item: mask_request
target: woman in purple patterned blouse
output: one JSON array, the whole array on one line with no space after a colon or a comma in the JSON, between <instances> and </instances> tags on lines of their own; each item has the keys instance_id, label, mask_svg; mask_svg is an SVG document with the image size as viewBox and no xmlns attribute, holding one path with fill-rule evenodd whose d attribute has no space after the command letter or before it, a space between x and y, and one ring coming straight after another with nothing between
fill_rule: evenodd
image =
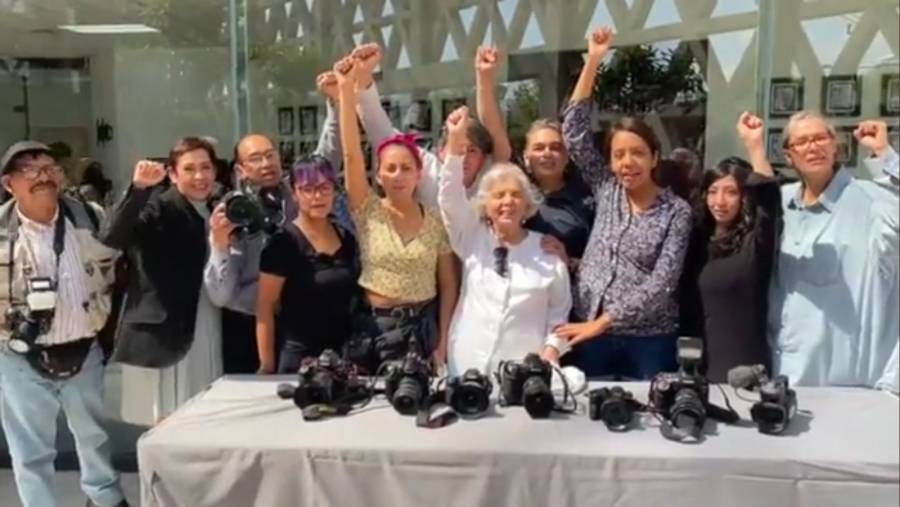
<instances>
[{"instance_id":1,"label":"woman in purple patterned blouse","mask_svg":"<svg viewBox=\"0 0 900 507\"><path fill-rule=\"evenodd\" d=\"M589 377L606 376L646 379L661 371L676 369L676 335L679 311L676 295L689 235L691 211L687 203L654 181L659 159L659 141L649 127L639 119L626 117L615 123L608 134L610 167L594 145L590 128L591 94L598 67L612 40L610 28L600 28L589 36L588 56L564 116L563 133L569 153L595 194L596 218L578 273L574 297L574 315L581 322L563 325L556 332L575 346L575 362Z\"/></svg>"}]
</instances>

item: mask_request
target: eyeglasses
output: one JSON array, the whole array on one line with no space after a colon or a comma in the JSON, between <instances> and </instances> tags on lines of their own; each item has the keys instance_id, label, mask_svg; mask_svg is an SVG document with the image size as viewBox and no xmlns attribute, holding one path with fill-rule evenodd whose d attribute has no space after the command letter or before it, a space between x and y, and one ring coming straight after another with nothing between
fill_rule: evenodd
<instances>
[{"instance_id":1,"label":"eyeglasses","mask_svg":"<svg viewBox=\"0 0 900 507\"><path fill-rule=\"evenodd\" d=\"M29 165L21 168L16 171L27 179L30 180L36 180L41 173L46 174L51 177L58 175L62 170L61 166L54 164L50 164L41 166Z\"/></svg>"},{"instance_id":2,"label":"eyeglasses","mask_svg":"<svg viewBox=\"0 0 900 507\"><path fill-rule=\"evenodd\" d=\"M493 249L494 267L495 271L501 276L503 277L507 276L508 270L508 247L500 246Z\"/></svg>"},{"instance_id":3,"label":"eyeglasses","mask_svg":"<svg viewBox=\"0 0 900 507\"><path fill-rule=\"evenodd\" d=\"M268 161L278 161L280 157L278 152L274 150L270 150L266 152L254 154L250 156L245 159L246 163L254 166L258 166Z\"/></svg>"},{"instance_id":4,"label":"eyeglasses","mask_svg":"<svg viewBox=\"0 0 900 507\"><path fill-rule=\"evenodd\" d=\"M326 195L330 195L334 190L334 185L331 183L321 183L323 184L315 185L301 186L297 187L300 192L304 195L309 196L313 196L316 194Z\"/></svg>"},{"instance_id":5,"label":"eyeglasses","mask_svg":"<svg viewBox=\"0 0 900 507\"><path fill-rule=\"evenodd\" d=\"M813 143L818 146L822 146L833 138L830 134L818 134L812 136L800 138L794 141L790 142L788 146L792 149L800 151L801 150L805 150L811 147Z\"/></svg>"}]
</instances>

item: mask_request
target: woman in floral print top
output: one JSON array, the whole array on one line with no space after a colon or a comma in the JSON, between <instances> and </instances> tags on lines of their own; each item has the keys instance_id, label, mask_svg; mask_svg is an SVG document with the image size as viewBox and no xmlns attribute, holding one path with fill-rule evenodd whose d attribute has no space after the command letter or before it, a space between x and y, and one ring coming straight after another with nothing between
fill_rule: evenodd
<instances>
[{"instance_id":1,"label":"woman in floral print top","mask_svg":"<svg viewBox=\"0 0 900 507\"><path fill-rule=\"evenodd\" d=\"M611 29L601 27L590 35L588 57L564 115L563 134L569 153L595 194L596 216L590 238L578 272L574 298L574 315L583 322L562 325L557 332L575 346L575 362L589 377L608 376L645 379L676 368L676 336L678 316L677 289L688 241L691 211L687 203L653 181L660 155L659 142L649 127L638 119L625 117L612 126L608 136L610 167L594 145L590 128L591 94L597 69L612 40Z\"/></svg>"}]
</instances>

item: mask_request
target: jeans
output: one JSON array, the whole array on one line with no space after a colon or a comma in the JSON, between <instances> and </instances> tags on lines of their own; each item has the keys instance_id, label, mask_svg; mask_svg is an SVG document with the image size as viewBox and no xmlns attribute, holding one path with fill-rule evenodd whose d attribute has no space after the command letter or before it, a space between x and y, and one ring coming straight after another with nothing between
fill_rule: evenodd
<instances>
[{"instance_id":1,"label":"jeans","mask_svg":"<svg viewBox=\"0 0 900 507\"><path fill-rule=\"evenodd\" d=\"M574 362L589 378L604 377L617 380L630 379L647 380L661 372L677 371L677 336L672 334L641 336L605 334L575 346L573 350Z\"/></svg>"},{"instance_id":2,"label":"jeans","mask_svg":"<svg viewBox=\"0 0 900 507\"><path fill-rule=\"evenodd\" d=\"M5 343L0 343L0 381L3 391L0 401L0 420L9 445L15 480L22 504L26 507L53 507L58 505L53 495L54 487L53 482L57 419L60 408L65 413L69 428L73 434L81 472L81 488L97 506L108 507L117 505L125 499L119 485L119 474L111 465L111 445L109 437L102 425L105 415L103 401L103 358L100 346L94 343L79 374L65 380L48 380L34 371L26 359L8 350Z\"/></svg>"}]
</instances>

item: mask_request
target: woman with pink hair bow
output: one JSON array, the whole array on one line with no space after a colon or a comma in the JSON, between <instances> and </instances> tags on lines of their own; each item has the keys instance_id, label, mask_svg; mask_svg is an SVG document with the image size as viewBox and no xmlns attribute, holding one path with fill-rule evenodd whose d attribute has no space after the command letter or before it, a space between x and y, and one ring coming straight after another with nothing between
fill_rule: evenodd
<instances>
[{"instance_id":1,"label":"woman with pink hair bow","mask_svg":"<svg viewBox=\"0 0 900 507\"><path fill-rule=\"evenodd\" d=\"M400 134L387 138L376 147L377 165L374 179L383 192L383 198L376 194L368 182L355 109L359 62L348 56L335 64L340 96L339 104L341 141L344 148L345 183L352 216L356 227L362 268L359 283L364 290L368 308L360 314L356 335L346 350L350 359L372 372L383 362L402 358L412 349L433 360L436 369L446 362L448 328L458 296L458 278L452 252L439 212L435 209L426 209L415 197L415 191L422 174L422 161L413 135Z\"/></svg>"}]
</instances>

